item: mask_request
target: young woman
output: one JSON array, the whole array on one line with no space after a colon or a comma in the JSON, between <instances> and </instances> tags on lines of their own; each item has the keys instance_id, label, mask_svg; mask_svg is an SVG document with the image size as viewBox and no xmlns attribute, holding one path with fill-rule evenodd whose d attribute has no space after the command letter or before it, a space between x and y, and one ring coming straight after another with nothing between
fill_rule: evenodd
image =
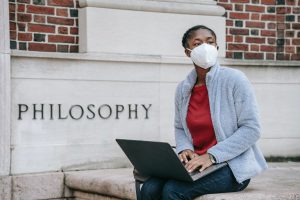
<instances>
[{"instance_id":1,"label":"young woman","mask_svg":"<svg viewBox=\"0 0 300 200\"><path fill-rule=\"evenodd\" d=\"M206 26L198 25L187 30L183 37L182 42L186 55L191 58L194 64L194 68L182 82L177 86L175 98L175 128L176 150L182 162L184 161L187 171L203 170L215 163L228 162L227 166L222 168L203 178L192 183L173 180L168 180L153 178L148 179L142 186L141 192L143 200L148 200L161 199L166 200L193 199L199 196L206 194L229 192L236 192L245 189L249 183L251 178L267 168L266 162L256 143L260 136L260 126L256 101L253 90L249 81L243 73L238 70L219 66L217 59L218 52L216 33Z\"/></svg>"}]
</instances>

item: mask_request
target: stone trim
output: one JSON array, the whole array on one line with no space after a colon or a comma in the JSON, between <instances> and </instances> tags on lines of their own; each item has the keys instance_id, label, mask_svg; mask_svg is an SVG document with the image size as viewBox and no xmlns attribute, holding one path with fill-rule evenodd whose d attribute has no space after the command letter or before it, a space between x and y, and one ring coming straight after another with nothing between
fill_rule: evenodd
<instances>
[{"instance_id":1,"label":"stone trim","mask_svg":"<svg viewBox=\"0 0 300 200\"><path fill-rule=\"evenodd\" d=\"M0 0L0 67L0 126L0 176L4 175L8 175L10 172L10 59L9 36L9 29L8 0Z\"/></svg>"},{"instance_id":2,"label":"stone trim","mask_svg":"<svg viewBox=\"0 0 300 200\"><path fill-rule=\"evenodd\" d=\"M109 61L114 62L134 62L153 63L176 64L192 64L189 58L183 56L181 57L174 57L154 55L144 55L130 54L96 53L85 53L69 54L53 52L48 53L40 52L28 52L24 51L12 50L12 57L45 58L61 59L82 60ZM220 65L230 66L241 66L245 67L249 66L262 66L283 67L283 66L290 67L300 67L300 61L278 61L256 60L240 60L224 58L219 58Z\"/></svg>"},{"instance_id":3,"label":"stone trim","mask_svg":"<svg viewBox=\"0 0 300 200\"><path fill-rule=\"evenodd\" d=\"M154 12L183 14L196 15L220 16L221 16L225 13L225 9L221 6L217 6L213 1L204 1L204 3L193 3L193 1L162 1L137 0L113 0L115 1L107 0L79 0L79 6L83 8L84 7L96 7L112 9L132 10L139 11Z\"/></svg>"}]
</instances>

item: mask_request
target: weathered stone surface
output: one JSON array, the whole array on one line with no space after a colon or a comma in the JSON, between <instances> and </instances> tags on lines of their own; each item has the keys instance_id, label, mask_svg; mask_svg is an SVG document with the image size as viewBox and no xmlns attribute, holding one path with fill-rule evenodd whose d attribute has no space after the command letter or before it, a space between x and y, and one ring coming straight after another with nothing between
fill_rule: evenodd
<instances>
[{"instance_id":1,"label":"weathered stone surface","mask_svg":"<svg viewBox=\"0 0 300 200\"><path fill-rule=\"evenodd\" d=\"M13 176L12 180L12 184L13 200L25 200L48 199L63 198L64 190L64 174L60 172L55 173L32 174Z\"/></svg>"},{"instance_id":2,"label":"weathered stone surface","mask_svg":"<svg viewBox=\"0 0 300 200\"><path fill-rule=\"evenodd\" d=\"M76 196L75 200L122 200L119 198L105 196L98 194L93 194L77 191L75 192L74 193L75 198Z\"/></svg>"},{"instance_id":3,"label":"weathered stone surface","mask_svg":"<svg viewBox=\"0 0 300 200\"><path fill-rule=\"evenodd\" d=\"M11 177L9 176L0 176L0 199L3 200L10 200L11 198Z\"/></svg>"},{"instance_id":4,"label":"weathered stone surface","mask_svg":"<svg viewBox=\"0 0 300 200\"><path fill-rule=\"evenodd\" d=\"M241 192L218 194L211 194L196 198L195 200L254 200L269 200L267 199L278 200L284 199L291 200L300 200L300 163L271 163L269 169L262 174L252 179L247 189ZM98 170L75 172L66 172L66 185L74 189L84 191L80 193L76 191L73 196L83 199L96 200L104 199L111 196L123 199L135 199L135 195L134 182L132 174L132 169L128 169L123 169ZM97 193L94 196L86 193Z\"/></svg>"},{"instance_id":5,"label":"weathered stone surface","mask_svg":"<svg viewBox=\"0 0 300 200\"><path fill-rule=\"evenodd\" d=\"M124 199L135 199L135 194L134 179L132 173L132 168L123 168L119 169L115 169L93 170L88 171L68 172L65 173L65 184L69 187L73 189L83 191L88 193L92 193L101 194L105 196L110 196L119 198Z\"/></svg>"}]
</instances>

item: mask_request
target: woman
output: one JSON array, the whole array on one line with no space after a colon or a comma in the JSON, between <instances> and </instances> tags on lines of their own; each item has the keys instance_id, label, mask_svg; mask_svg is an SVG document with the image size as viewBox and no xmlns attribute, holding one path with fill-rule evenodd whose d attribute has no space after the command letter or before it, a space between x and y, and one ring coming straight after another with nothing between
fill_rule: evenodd
<instances>
[{"instance_id":1,"label":"woman","mask_svg":"<svg viewBox=\"0 0 300 200\"><path fill-rule=\"evenodd\" d=\"M189 74L186 79L177 86L175 98L175 128L176 150L185 166L188 171L203 170L215 163L227 162L228 165L192 183L185 182L174 180L166 180L155 178L151 178L145 182L141 190L142 200L153 199L173 200L182 199L193 199L199 196L206 194L241 191L246 188L249 183L251 178L267 168L266 162L256 143L260 136L260 127L257 106L253 90L249 81L243 73L234 69L219 66L217 59L217 39L214 31L205 26L199 25L191 28L185 32L182 40L182 44L185 50L185 54L192 59L195 68Z\"/></svg>"}]
</instances>

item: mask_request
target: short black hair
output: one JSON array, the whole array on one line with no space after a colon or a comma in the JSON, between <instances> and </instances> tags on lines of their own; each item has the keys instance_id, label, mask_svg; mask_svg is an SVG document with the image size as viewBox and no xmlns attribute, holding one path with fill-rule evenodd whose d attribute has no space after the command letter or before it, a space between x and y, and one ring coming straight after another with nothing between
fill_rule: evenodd
<instances>
[{"instance_id":1,"label":"short black hair","mask_svg":"<svg viewBox=\"0 0 300 200\"><path fill-rule=\"evenodd\" d=\"M211 29L203 25L197 25L195 26L194 26L187 30L184 34L182 40L182 46L185 48L189 47L188 46L188 41L191 37L194 32L200 29L205 29L209 31L210 31L210 32L215 38L216 41L217 39L215 32Z\"/></svg>"}]
</instances>

